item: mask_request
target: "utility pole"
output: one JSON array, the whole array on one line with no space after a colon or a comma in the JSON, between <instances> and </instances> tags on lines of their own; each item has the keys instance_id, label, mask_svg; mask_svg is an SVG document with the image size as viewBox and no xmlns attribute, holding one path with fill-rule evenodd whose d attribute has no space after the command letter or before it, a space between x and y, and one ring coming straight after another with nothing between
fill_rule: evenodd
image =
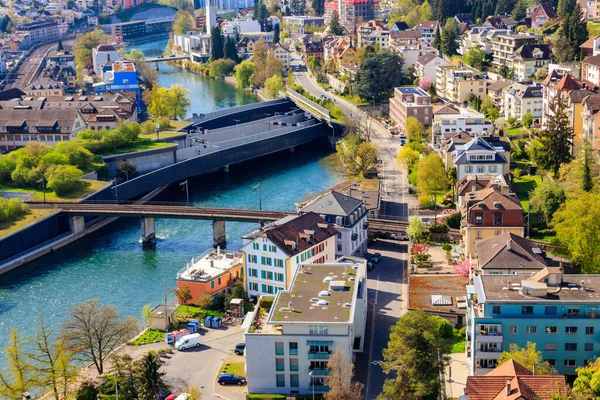
<instances>
[{"instance_id":1,"label":"utility pole","mask_svg":"<svg viewBox=\"0 0 600 400\"><path fill-rule=\"evenodd\" d=\"M259 183L253 187L253 190L255 190L258 192L259 200L259 210L262 210L262 203L261 188L261 184Z\"/></svg>"},{"instance_id":2,"label":"utility pole","mask_svg":"<svg viewBox=\"0 0 600 400\"><path fill-rule=\"evenodd\" d=\"M186 198L186 204L189 205L189 191L188 180L186 179L185 181L181 182L180 181L180 186L184 186L185 184Z\"/></svg>"}]
</instances>

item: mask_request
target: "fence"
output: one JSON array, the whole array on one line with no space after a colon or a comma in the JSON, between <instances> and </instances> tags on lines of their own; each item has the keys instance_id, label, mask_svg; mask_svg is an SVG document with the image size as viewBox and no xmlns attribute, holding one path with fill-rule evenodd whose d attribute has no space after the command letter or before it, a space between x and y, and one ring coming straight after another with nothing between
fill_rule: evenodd
<instances>
[{"instance_id":1,"label":"fence","mask_svg":"<svg viewBox=\"0 0 600 400\"><path fill-rule=\"evenodd\" d=\"M311 109L312 109L326 118L329 123L330 119L330 115L329 110L325 108L288 87L287 86L286 92L289 97L298 102L303 103Z\"/></svg>"}]
</instances>

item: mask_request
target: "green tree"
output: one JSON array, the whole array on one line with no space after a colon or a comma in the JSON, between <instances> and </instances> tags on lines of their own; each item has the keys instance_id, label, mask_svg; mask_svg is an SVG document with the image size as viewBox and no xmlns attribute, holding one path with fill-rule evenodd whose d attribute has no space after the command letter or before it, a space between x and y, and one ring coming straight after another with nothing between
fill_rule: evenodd
<instances>
[{"instance_id":1,"label":"green tree","mask_svg":"<svg viewBox=\"0 0 600 400\"><path fill-rule=\"evenodd\" d=\"M597 204L600 204L600 194L583 192L572 199L566 201L562 207L554 213L553 220L553 225L556 232L557 239L566 246L571 256L574 263L580 268L582 273L600 273L600 209Z\"/></svg>"},{"instance_id":2,"label":"green tree","mask_svg":"<svg viewBox=\"0 0 600 400\"><path fill-rule=\"evenodd\" d=\"M274 35L273 42L275 43L279 43L280 41L280 28L279 24L276 24L273 30L274 31Z\"/></svg>"},{"instance_id":3,"label":"green tree","mask_svg":"<svg viewBox=\"0 0 600 400\"><path fill-rule=\"evenodd\" d=\"M87 68L88 69L92 67L92 51L101 44L106 44L110 42L111 37L99 29L83 34L77 36L76 41L72 49L75 58L77 78L80 84L82 82L83 76L83 70Z\"/></svg>"},{"instance_id":4,"label":"green tree","mask_svg":"<svg viewBox=\"0 0 600 400\"><path fill-rule=\"evenodd\" d=\"M67 195L78 189L80 186L83 173L81 170L74 166L68 165L59 165L49 169L45 174L45 178L47 182L47 187L51 189L59 196Z\"/></svg>"},{"instance_id":5,"label":"green tree","mask_svg":"<svg viewBox=\"0 0 600 400\"><path fill-rule=\"evenodd\" d=\"M70 164L75 166L81 169L85 169L90 166L94 156L91 152L84 147L79 142L72 140L57 143L54 147L54 151L63 154L67 157Z\"/></svg>"},{"instance_id":6,"label":"green tree","mask_svg":"<svg viewBox=\"0 0 600 400\"><path fill-rule=\"evenodd\" d=\"M214 61L224 57L223 49L224 51L224 42L221 30L217 25L211 29L211 59Z\"/></svg>"},{"instance_id":7,"label":"green tree","mask_svg":"<svg viewBox=\"0 0 600 400\"><path fill-rule=\"evenodd\" d=\"M236 86L241 89L249 87L252 83L252 79L254 74L254 63L250 61L243 61L236 67Z\"/></svg>"},{"instance_id":8,"label":"green tree","mask_svg":"<svg viewBox=\"0 0 600 400\"><path fill-rule=\"evenodd\" d=\"M496 3L495 14L498 15L505 15L510 14L513 8L514 4L511 0L498 0L497 5Z\"/></svg>"},{"instance_id":9,"label":"green tree","mask_svg":"<svg viewBox=\"0 0 600 400\"><path fill-rule=\"evenodd\" d=\"M421 241L424 237L425 233L425 226L422 220L416 216L413 216L410 220L408 226L406 230L407 235L414 241L417 242Z\"/></svg>"},{"instance_id":10,"label":"green tree","mask_svg":"<svg viewBox=\"0 0 600 400\"><path fill-rule=\"evenodd\" d=\"M325 383L330 389L323 397L327 400L362 400L362 384L358 382L350 382L354 374L354 366L350 358L342 351L339 345L327 363L327 367L329 374L325 379Z\"/></svg>"},{"instance_id":11,"label":"green tree","mask_svg":"<svg viewBox=\"0 0 600 400\"><path fill-rule=\"evenodd\" d=\"M559 184L552 180L546 179L534 188L530 195L530 206L532 211L539 213L546 223L550 223L554 214L566 200L566 196L564 190Z\"/></svg>"},{"instance_id":12,"label":"green tree","mask_svg":"<svg viewBox=\"0 0 600 400\"><path fill-rule=\"evenodd\" d=\"M435 191L447 190L448 186L448 178L447 178L443 162L437 153L434 152L420 159L417 166L417 187L420 194L424 196L433 196L433 201L435 201Z\"/></svg>"},{"instance_id":13,"label":"green tree","mask_svg":"<svg viewBox=\"0 0 600 400\"><path fill-rule=\"evenodd\" d=\"M344 31L339 18L339 14L338 14L337 10L334 10L332 14L329 28L329 32L333 35L342 35Z\"/></svg>"},{"instance_id":14,"label":"green tree","mask_svg":"<svg viewBox=\"0 0 600 400\"><path fill-rule=\"evenodd\" d=\"M212 61L209 65L209 75L212 77L221 77L230 75L234 72L235 66L235 61L231 59L220 59Z\"/></svg>"},{"instance_id":15,"label":"green tree","mask_svg":"<svg viewBox=\"0 0 600 400\"><path fill-rule=\"evenodd\" d=\"M313 10L317 16L322 16L324 12L324 5L325 1L323 0L312 0L312 6Z\"/></svg>"},{"instance_id":16,"label":"green tree","mask_svg":"<svg viewBox=\"0 0 600 400\"><path fill-rule=\"evenodd\" d=\"M416 142L421 143L424 139L425 128L419 121L416 117L411 116L406 119L404 128L404 132L408 138L412 142Z\"/></svg>"},{"instance_id":17,"label":"green tree","mask_svg":"<svg viewBox=\"0 0 600 400\"><path fill-rule=\"evenodd\" d=\"M542 67L537 70L534 77L536 82L541 82L548 77L548 70L546 67Z\"/></svg>"},{"instance_id":18,"label":"green tree","mask_svg":"<svg viewBox=\"0 0 600 400\"><path fill-rule=\"evenodd\" d=\"M116 171L117 177L127 180L133 179L138 176L138 171L136 165L128 161L124 160L119 164L119 165Z\"/></svg>"},{"instance_id":19,"label":"green tree","mask_svg":"<svg viewBox=\"0 0 600 400\"><path fill-rule=\"evenodd\" d=\"M571 0L558 0L557 5L556 12L559 18L563 19L568 17L569 13L569 7L574 7L575 3Z\"/></svg>"},{"instance_id":20,"label":"green tree","mask_svg":"<svg viewBox=\"0 0 600 400\"><path fill-rule=\"evenodd\" d=\"M583 12L579 3L575 0L566 0L565 12L563 10L563 18L561 18L562 24L560 31L560 36L564 38L569 42L571 49L571 60L575 59L579 59L580 53L580 47L588 38L587 24L583 17Z\"/></svg>"},{"instance_id":21,"label":"green tree","mask_svg":"<svg viewBox=\"0 0 600 400\"><path fill-rule=\"evenodd\" d=\"M573 392L582 395L587 399L600 398L600 358L596 358L595 360L582 367L577 368L577 377L573 384Z\"/></svg>"},{"instance_id":22,"label":"green tree","mask_svg":"<svg viewBox=\"0 0 600 400\"><path fill-rule=\"evenodd\" d=\"M485 54L481 48L477 46L472 46L464 55L463 59L466 64L472 67L476 67L480 68L484 60Z\"/></svg>"},{"instance_id":23,"label":"green tree","mask_svg":"<svg viewBox=\"0 0 600 400\"><path fill-rule=\"evenodd\" d=\"M63 330L61 336L68 348L77 353L79 358L84 361L93 363L99 375L104 372L104 364L111 352L123 343L131 339L138 331L137 324L134 318L121 319L116 308L112 306L106 306L102 307L99 300L93 299L72 307L70 314L72 318L63 324Z\"/></svg>"},{"instance_id":24,"label":"green tree","mask_svg":"<svg viewBox=\"0 0 600 400\"><path fill-rule=\"evenodd\" d=\"M159 87L152 90L149 96L149 100L148 111L152 116L157 117L184 118L187 114L187 110L191 103L190 99L186 96L189 91L179 84L175 84L169 88Z\"/></svg>"},{"instance_id":25,"label":"green tree","mask_svg":"<svg viewBox=\"0 0 600 400\"><path fill-rule=\"evenodd\" d=\"M179 10L176 15L172 30L176 34L185 34L189 31L193 30L194 26L194 23L192 14L188 12L183 10Z\"/></svg>"},{"instance_id":26,"label":"green tree","mask_svg":"<svg viewBox=\"0 0 600 400\"><path fill-rule=\"evenodd\" d=\"M244 308L246 312L251 311L253 308L252 302L251 302L243 284L237 283L233 288L230 294L226 297L225 304L229 305L232 299L240 299L244 300Z\"/></svg>"},{"instance_id":27,"label":"green tree","mask_svg":"<svg viewBox=\"0 0 600 400\"><path fill-rule=\"evenodd\" d=\"M409 173L410 173L419 160L420 154L419 152L405 145L399 152L397 156L397 160L404 169Z\"/></svg>"},{"instance_id":28,"label":"green tree","mask_svg":"<svg viewBox=\"0 0 600 400\"><path fill-rule=\"evenodd\" d=\"M371 99L377 102L390 97L393 93L394 87L398 87L402 80L402 72L403 59L397 54L386 50L376 53L370 54L365 58L361 64L356 85L356 93L362 98L367 99Z\"/></svg>"},{"instance_id":29,"label":"green tree","mask_svg":"<svg viewBox=\"0 0 600 400\"><path fill-rule=\"evenodd\" d=\"M75 396L76 400L98 400L99 391L93 382L85 381L77 391Z\"/></svg>"},{"instance_id":30,"label":"green tree","mask_svg":"<svg viewBox=\"0 0 600 400\"><path fill-rule=\"evenodd\" d=\"M147 326L149 323L150 319L152 315L152 309L151 304L145 304L143 308L141 314L142 317L145 321Z\"/></svg>"},{"instance_id":31,"label":"green tree","mask_svg":"<svg viewBox=\"0 0 600 400\"><path fill-rule=\"evenodd\" d=\"M24 398L24 393L32 390L38 388L37 378L34 373L34 369L28 358L25 350L23 341L20 337L17 329L11 329L11 331L8 345L4 348L5 358L2 370L0 370L0 396L14 400L20 400Z\"/></svg>"},{"instance_id":32,"label":"green tree","mask_svg":"<svg viewBox=\"0 0 600 400\"><path fill-rule=\"evenodd\" d=\"M457 54L459 33L458 30L458 26L454 18L449 18L446 22L442 30L441 41L441 50L445 55L450 56Z\"/></svg>"},{"instance_id":33,"label":"green tree","mask_svg":"<svg viewBox=\"0 0 600 400\"><path fill-rule=\"evenodd\" d=\"M448 336L448 328L442 325L449 324L420 310L406 312L391 329L388 345L383 351L385 363L381 363L385 374L395 374L394 378L387 379L384 384L383 391L377 398L381 400L403 399L408 400L416 400L424 398L436 398L439 390L441 372L444 367L445 359L450 350L452 336Z\"/></svg>"},{"instance_id":34,"label":"green tree","mask_svg":"<svg viewBox=\"0 0 600 400\"><path fill-rule=\"evenodd\" d=\"M10 182L12 173L15 169L17 165L15 160L7 156L0 156L0 183L4 184Z\"/></svg>"},{"instance_id":35,"label":"green tree","mask_svg":"<svg viewBox=\"0 0 600 400\"><path fill-rule=\"evenodd\" d=\"M528 6L528 1L526 0L518 0L515 5L515 6L512 11L512 17L515 21L519 21L525 18L526 16L526 10Z\"/></svg>"},{"instance_id":36,"label":"green tree","mask_svg":"<svg viewBox=\"0 0 600 400\"><path fill-rule=\"evenodd\" d=\"M59 39L57 47L57 51L59 52L64 51L64 48L63 43L61 39Z\"/></svg>"},{"instance_id":37,"label":"green tree","mask_svg":"<svg viewBox=\"0 0 600 400\"><path fill-rule=\"evenodd\" d=\"M141 360L138 368L137 377L140 399L145 400L152 400L157 399L160 394L167 390L168 387L164 380L165 372L161 371L162 363L158 354L150 352L144 355Z\"/></svg>"},{"instance_id":38,"label":"green tree","mask_svg":"<svg viewBox=\"0 0 600 400\"><path fill-rule=\"evenodd\" d=\"M283 79L280 74L276 74L266 79L264 85L266 93L273 98L277 96L283 89Z\"/></svg>"},{"instance_id":39,"label":"green tree","mask_svg":"<svg viewBox=\"0 0 600 400\"><path fill-rule=\"evenodd\" d=\"M511 343L509 347L509 351L504 351L498 360L498 364L501 364L512 359L514 361L533 372L534 365L536 365L536 374L541 375L556 375L557 373L556 369L547 362L542 359L542 352L537 350L536 343L532 342L527 342L526 347L520 348L517 344Z\"/></svg>"},{"instance_id":40,"label":"green tree","mask_svg":"<svg viewBox=\"0 0 600 400\"><path fill-rule=\"evenodd\" d=\"M434 39L432 45L436 49L441 51L442 49L442 42L441 31L439 27L437 27L435 31Z\"/></svg>"},{"instance_id":41,"label":"green tree","mask_svg":"<svg viewBox=\"0 0 600 400\"><path fill-rule=\"evenodd\" d=\"M586 192L590 192L594 187L594 183L592 175L592 167L594 163L594 157L593 150L587 138L583 140L581 152L582 176L582 190Z\"/></svg>"},{"instance_id":42,"label":"green tree","mask_svg":"<svg viewBox=\"0 0 600 400\"><path fill-rule=\"evenodd\" d=\"M229 37L228 36L225 40L224 47L224 58L227 59L233 60L235 63L239 62L239 58L237 52L236 44L233 38Z\"/></svg>"},{"instance_id":43,"label":"green tree","mask_svg":"<svg viewBox=\"0 0 600 400\"><path fill-rule=\"evenodd\" d=\"M528 112L522 116L521 121L524 126L529 127L533 124L534 117L533 116L530 112Z\"/></svg>"},{"instance_id":44,"label":"green tree","mask_svg":"<svg viewBox=\"0 0 600 400\"><path fill-rule=\"evenodd\" d=\"M559 91L550 101L549 105L550 113L547 117L547 121L544 128L539 131L536 136L543 146L539 158L538 162L545 170L552 171L557 178L561 164L570 162L572 158L571 152L573 144L573 129L568 112L568 107L567 98Z\"/></svg>"}]
</instances>

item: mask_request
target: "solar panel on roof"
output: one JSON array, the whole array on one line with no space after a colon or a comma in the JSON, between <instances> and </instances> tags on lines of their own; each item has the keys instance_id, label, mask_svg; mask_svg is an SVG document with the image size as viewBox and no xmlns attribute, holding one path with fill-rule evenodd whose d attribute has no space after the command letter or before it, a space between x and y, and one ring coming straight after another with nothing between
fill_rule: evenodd
<instances>
[{"instance_id":1,"label":"solar panel on roof","mask_svg":"<svg viewBox=\"0 0 600 400\"><path fill-rule=\"evenodd\" d=\"M443 306L447 306L452 305L452 300L450 296L437 295L433 295L431 296L432 300L432 305Z\"/></svg>"}]
</instances>

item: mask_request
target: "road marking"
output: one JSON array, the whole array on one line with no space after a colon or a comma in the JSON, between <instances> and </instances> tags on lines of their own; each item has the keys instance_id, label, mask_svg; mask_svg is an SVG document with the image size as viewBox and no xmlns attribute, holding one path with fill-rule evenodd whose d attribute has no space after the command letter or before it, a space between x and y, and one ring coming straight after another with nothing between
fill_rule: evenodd
<instances>
[{"instance_id":1,"label":"road marking","mask_svg":"<svg viewBox=\"0 0 600 400\"><path fill-rule=\"evenodd\" d=\"M375 295L375 299L374 304L377 305L378 301L379 283L380 285L379 277L379 273L377 276L377 283Z\"/></svg>"}]
</instances>

